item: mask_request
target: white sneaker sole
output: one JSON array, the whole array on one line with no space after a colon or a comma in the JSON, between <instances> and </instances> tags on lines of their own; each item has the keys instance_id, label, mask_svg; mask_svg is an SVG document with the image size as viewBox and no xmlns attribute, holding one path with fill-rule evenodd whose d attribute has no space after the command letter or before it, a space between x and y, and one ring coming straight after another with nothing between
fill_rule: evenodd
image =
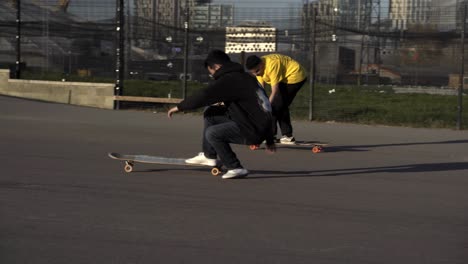
<instances>
[{"instance_id":1,"label":"white sneaker sole","mask_svg":"<svg viewBox=\"0 0 468 264\"><path fill-rule=\"evenodd\" d=\"M232 175L226 176L227 175L223 175L222 178L223 179L231 179L244 178L248 176L248 173L245 174L237 175L230 176Z\"/></svg>"},{"instance_id":2,"label":"white sneaker sole","mask_svg":"<svg viewBox=\"0 0 468 264\"><path fill-rule=\"evenodd\" d=\"M297 143L294 141L292 142L281 142L278 144L289 145L294 145Z\"/></svg>"},{"instance_id":3,"label":"white sneaker sole","mask_svg":"<svg viewBox=\"0 0 468 264\"><path fill-rule=\"evenodd\" d=\"M217 166L217 162L211 163L213 162L201 162L203 163L195 162L186 162L188 161L184 162L191 165L199 165L206 166L215 167Z\"/></svg>"}]
</instances>

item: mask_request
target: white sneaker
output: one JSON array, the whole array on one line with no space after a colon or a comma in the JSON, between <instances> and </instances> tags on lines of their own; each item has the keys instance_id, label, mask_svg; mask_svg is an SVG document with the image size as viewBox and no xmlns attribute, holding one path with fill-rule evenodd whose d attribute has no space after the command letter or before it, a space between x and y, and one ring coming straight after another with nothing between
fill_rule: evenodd
<instances>
[{"instance_id":1,"label":"white sneaker","mask_svg":"<svg viewBox=\"0 0 468 264\"><path fill-rule=\"evenodd\" d=\"M296 143L295 139L294 137L282 136L280 140L280 143L283 144L290 144L292 145Z\"/></svg>"},{"instance_id":2,"label":"white sneaker","mask_svg":"<svg viewBox=\"0 0 468 264\"><path fill-rule=\"evenodd\" d=\"M224 179L242 178L247 176L249 172L245 169L243 168L240 168L236 169L232 169L227 171L222 177Z\"/></svg>"},{"instance_id":3,"label":"white sneaker","mask_svg":"<svg viewBox=\"0 0 468 264\"><path fill-rule=\"evenodd\" d=\"M185 160L186 163L191 164L196 164L210 166L214 167L217 166L218 162L217 159L211 159L206 157L203 152L200 152L198 155L192 158L188 159Z\"/></svg>"}]
</instances>

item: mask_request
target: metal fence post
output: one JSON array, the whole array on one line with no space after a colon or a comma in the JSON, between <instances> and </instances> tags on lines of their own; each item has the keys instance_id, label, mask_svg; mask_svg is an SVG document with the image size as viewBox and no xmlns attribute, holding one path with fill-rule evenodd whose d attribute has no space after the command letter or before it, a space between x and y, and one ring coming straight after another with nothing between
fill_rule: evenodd
<instances>
[{"instance_id":1,"label":"metal fence post","mask_svg":"<svg viewBox=\"0 0 468 264\"><path fill-rule=\"evenodd\" d=\"M124 0L116 0L116 6L117 4L116 13L116 46L117 44L116 53L116 77L115 84L114 95L119 96L123 94L124 69L125 59L124 48L125 50L124 19ZM117 99L114 102L114 109L120 109L120 103Z\"/></svg>"},{"instance_id":2,"label":"metal fence post","mask_svg":"<svg viewBox=\"0 0 468 264\"><path fill-rule=\"evenodd\" d=\"M310 94L309 99L309 121L312 121L314 117L314 106L315 102L314 101L315 97L316 67L316 56L315 52L316 46L316 19L317 11L314 4L312 8L312 20L311 31L312 31L310 35L311 39L310 54L311 54L309 74L310 78L309 83Z\"/></svg>"},{"instance_id":3,"label":"metal fence post","mask_svg":"<svg viewBox=\"0 0 468 264\"><path fill-rule=\"evenodd\" d=\"M188 40L189 36L189 5L188 7L189 1L185 0L184 19L185 19L184 24L184 52L183 73L183 77L182 98L184 99L186 98L187 84L188 61L189 50L189 44Z\"/></svg>"},{"instance_id":4,"label":"metal fence post","mask_svg":"<svg viewBox=\"0 0 468 264\"><path fill-rule=\"evenodd\" d=\"M462 122L463 104L464 74L464 57L465 59L464 53L466 24L467 12L467 8L466 3L464 3L462 12L463 12L462 18L461 39L461 45L460 49L461 57L459 80L458 99L458 103L457 124L457 129L460 130L462 129Z\"/></svg>"},{"instance_id":5,"label":"metal fence post","mask_svg":"<svg viewBox=\"0 0 468 264\"><path fill-rule=\"evenodd\" d=\"M17 6L16 23L16 31L17 29L16 38L16 56L15 67L15 71L14 75L16 79L20 79L21 77L21 0L17 0L16 2Z\"/></svg>"},{"instance_id":6,"label":"metal fence post","mask_svg":"<svg viewBox=\"0 0 468 264\"><path fill-rule=\"evenodd\" d=\"M245 67L246 53L243 49L240 54L240 62L243 67Z\"/></svg>"}]
</instances>

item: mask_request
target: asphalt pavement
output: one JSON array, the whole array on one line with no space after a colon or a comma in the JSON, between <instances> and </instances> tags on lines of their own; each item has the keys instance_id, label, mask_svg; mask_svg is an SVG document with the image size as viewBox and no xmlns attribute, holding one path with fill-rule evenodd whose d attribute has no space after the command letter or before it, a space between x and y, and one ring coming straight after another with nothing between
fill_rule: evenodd
<instances>
[{"instance_id":1,"label":"asphalt pavement","mask_svg":"<svg viewBox=\"0 0 468 264\"><path fill-rule=\"evenodd\" d=\"M136 164L132 173L124 173L124 163L106 157L108 152L155 155L178 158L192 157L201 150L202 117L190 114L178 114L170 121L164 113L105 110L4 97L0 97L0 156L2 163L0 173L0 263L66 264L85 263L177 263L270 264L274 263L363 264L468 264L468 132L445 129L425 129L331 123L293 122L297 140L326 142L330 144L323 153L313 154L309 146L279 146L278 153L271 155L262 150L251 151L247 146L233 146L240 160L251 173L246 179L226 180L211 175L209 168L146 164Z\"/></svg>"}]
</instances>

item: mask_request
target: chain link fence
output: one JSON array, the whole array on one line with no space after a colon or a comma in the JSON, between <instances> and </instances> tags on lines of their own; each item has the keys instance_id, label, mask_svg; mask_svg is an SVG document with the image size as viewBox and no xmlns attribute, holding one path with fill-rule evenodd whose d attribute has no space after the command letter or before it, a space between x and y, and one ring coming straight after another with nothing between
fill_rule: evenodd
<instances>
[{"instance_id":1,"label":"chain link fence","mask_svg":"<svg viewBox=\"0 0 468 264\"><path fill-rule=\"evenodd\" d=\"M239 51L248 44L258 48L230 54L233 60L242 62L246 56L253 54L259 55L276 52L288 55L300 62L309 72L309 83L305 85L293 104L292 113L294 117L328 121L342 121L424 126L461 127L462 121L467 119L461 108L464 101L461 87L464 73L464 22L466 17L464 3L423 5L415 18L414 9L400 7L396 4L385 6L378 1L364 0L359 6L333 1L301 2L288 8L267 7L261 10L270 20L245 23L245 20L259 19L259 15L247 7L237 7L235 3L217 3L213 1L113 0L69 0L2 0L0 4L0 67L10 69L13 78L67 81L110 82L116 84L116 95L182 98L210 81L202 62L211 49L227 49L226 27L242 26L253 28L267 27L276 30L272 41L260 35L253 38L246 33L238 38ZM423 108L407 108L411 113L398 111L406 104ZM275 45L273 50L263 47L264 41ZM395 117L396 115L413 117L417 122ZM144 105L133 102L131 108Z\"/></svg>"}]
</instances>

